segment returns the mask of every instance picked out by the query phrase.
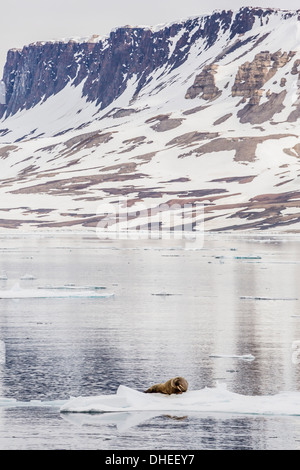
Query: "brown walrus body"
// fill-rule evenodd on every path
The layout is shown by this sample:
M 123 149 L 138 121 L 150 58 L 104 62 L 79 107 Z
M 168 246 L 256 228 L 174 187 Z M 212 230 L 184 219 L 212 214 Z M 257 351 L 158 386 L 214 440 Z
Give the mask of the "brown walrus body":
M 187 391 L 188 387 L 188 382 L 182 377 L 176 377 L 174 378 L 167 381 L 167 382 L 154 385 L 145 391 L 145 393 L 161 393 L 170 395 L 171 394 L 180 394 Z

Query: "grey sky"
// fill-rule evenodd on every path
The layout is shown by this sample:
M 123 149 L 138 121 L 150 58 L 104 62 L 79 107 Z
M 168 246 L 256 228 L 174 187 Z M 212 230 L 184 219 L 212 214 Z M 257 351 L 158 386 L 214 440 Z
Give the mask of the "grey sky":
M 21 47 L 34 41 L 55 39 L 78 36 L 89 36 L 93 34 L 103 35 L 108 33 L 115 27 L 127 24 L 132 25 L 154 25 L 211 12 L 215 9 L 238 9 L 242 6 L 250 6 L 271 7 L 296 10 L 300 7 L 298 0 L 257 0 L 253 1 L 233 0 L 209 0 L 204 1 L 196 0 L 154 0 L 148 1 L 132 0 L 11 0 L 9 1 L 1 2 L 0 35 L 1 42 L 0 51 L 0 77 L 5 62 L 7 50 L 16 47 Z

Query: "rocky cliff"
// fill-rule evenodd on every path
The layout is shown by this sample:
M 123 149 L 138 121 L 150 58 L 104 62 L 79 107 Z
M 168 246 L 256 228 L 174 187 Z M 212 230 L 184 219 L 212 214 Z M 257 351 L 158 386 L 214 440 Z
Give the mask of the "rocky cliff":
M 231 41 L 250 30 L 257 19 L 262 20 L 272 14 L 272 10 L 252 9 L 244 8 L 236 15 L 231 11 L 223 11 L 207 16 L 176 23 L 154 31 L 149 28 L 142 28 L 126 26 L 112 31 L 107 38 L 101 39 L 94 35 L 88 41 L 82 42 L 78 41 L 37 43 L 26 46 L 22 49 L 15 49 L 8 51 L 6 64 L 4 70 L 3 81 L 6 87 L 6 105 L 1 108 L 1 114 L 11 115 L 24 108 L 28 109 L 52 95 L 60 92 L 69 82 L 76 86 L 84 81 L 83 94 L 90 101 L 94 101 L 103 109 L 124 92 L 131 77 L 137 76 L 136 95 L 151 77 L 152 71 L 166 67 L 170 70 L 177 68 L 187 60 L 191 49 L 196 42 L 204 42 L 204 50 L 212 47 L 222 34 L 228 31 Z M 202 80 L 204 71 L 200 76 L 200 87 L 211 88 L 213 65 Z M 174 45 L 174 40 L 179 34 L 180 38 Z M 214 90 L 207 95 L 217 95 Z
M 8 51 L 3 80 L 5 95 L 0 101 L 0 164 L 1 186 L 0 226 L 20 228 L 97 227 L 104 207 L 115 207 L 118 198 L 125 198 L 127 206 L 137 210 L 141 204 L 155 208 L 161 203 L 175 203 L 181 207 L 190 202 L 203 206 L 206 230 L 265 229 L 300 230 L 299 176 L 300 60 L 300 13 L 270 9 L 243 8 L 237 12 L 223 11 L 155 27 L 124 27 L 115 29 L 106 37 L 91 36 L 89 40 L 73 40 L 35 43 L 18 50 Z

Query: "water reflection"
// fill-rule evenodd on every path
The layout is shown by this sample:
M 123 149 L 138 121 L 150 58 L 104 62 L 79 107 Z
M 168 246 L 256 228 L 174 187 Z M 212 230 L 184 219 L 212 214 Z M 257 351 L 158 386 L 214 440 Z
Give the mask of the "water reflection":
M 215 449 L 220 450 L 233 449 L 237 450 L 256 449 L 292 449 L 298 447 L 300 440 L 300 422 L 296 419 L 289 419 L 285 417 L 274 418 L 237 415 L 233 414 L 209 414 L 193 412 L 179 416 L 175 416 L 152 412 L 133 412 L 129 413 L 107 413 L 94 415 L 78 414 L 71 413 L 62 415 L 63 420 L 72 425 L 99 435 L 103 434 L 113 425 L 119 434 L 119 442 L 122 447 L 122 439 L 126 436 L 135 437 L 139 432 L 141 436 L 146 432 L 147 437 L 151 436 L 150 441 L 139 440 L 136 447 L 142 449 L 166 448 L 163 443 L 168 442 L 168 448 L 201 449 Z M 179 442 L 184 434 L 184 441 Z
M 216 386 L 216 381 L 225 382 L 229 390 L 248 395 L 271 394 L 284 390 L 300 390 L 299 365 L 292 362 L 292 343 L 300 339 L 299 296 L 300 260 L 299 241 L 260 243 L 256 240 L 215 236 L 206 239 L 203 249 L 190 251 L 179 249 L 147 249 L 143 246 L 126 246 L 122 248 L 101 242 L 95 238 L 81 239 L 2 239 L 0 248 L 1 260 L 0 272 L 5 271 L 8 280 L 1 280 L 1 288 L 8 288 L 18 281 L 22 287 L 52 284 L 102 285 L 115 294 L 115 299 L 25 299 L 17 302 L 12 299 L 0 300 L 0 340 L 6 340 L 6 363 L 0 366 L 0 395 L 20 400 L 35 399 L 63 399 L 75 396 L 115 392 L 120 383 L 141 391 L 152 384 L 180 374 L 187 378 L 191 389 Z M 241 445 L 235 432 L 235 426 L 242 429 L 246 446 L 264 446 L 263 440 L 273 426 L 277 441 L 284 438 L 278 425 L 289 421 L 264 418 L 260 420 L 217 416 L 210 419 L 190 414 L 182 421 L 156 415 L 148 417 L 129 429 L 148 426 L 152 437 L 151 422 L 162 428 L 165 446 L 172 445 L 172 438 L 168 436 L 165 421 L 178 424 L 177 433 L 183 424 L 189 428 L 192 445 L 207 445 L 216 446 L 226 435 L 225 423 L 232 429 L 232 441 L 227 445 Z M 233 358 L 210 358 L 213 353 L 224 355 L 254 354 L 256 360 L 247 362 Z M 101 421 L 115 417 L 69 416 L 60 419 Z M 219 435 L 206 437 L 203 433 L 212 421 Z M 134 422 L 139 416 L 130 414 L 119 418 L 126 422 Z M 25 272 L 33 273 L 35 278 L 29 281 L 19 279 Z M 257 296 L 267 297 L 274 300 L 256 300 Z M 152 295 L 164 292 L 171 295 Z M 293 298 L 298 300 L 275 300 Z

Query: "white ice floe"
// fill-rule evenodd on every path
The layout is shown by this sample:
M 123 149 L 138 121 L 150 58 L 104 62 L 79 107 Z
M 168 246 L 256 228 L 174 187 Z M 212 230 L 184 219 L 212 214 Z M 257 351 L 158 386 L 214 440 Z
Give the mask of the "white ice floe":
M 60 408 L 65 402 L 65 400 L 57 400 L 45 401 L 33 399 L 34 400 L 24 401 L 19 401 L 14 398 L 12 398 L 0 397 L 0 407 L 6 408 L 25 407 L 56 407 Z
M 252 296 L 241 296 L 240 299 L 245 300 L 260 300 L 279 301 L 297 301 L 298 299 L 299 298 L 289 297 L 270 297 Z
M 176 412 L 231 413 L 244 414 L 300 416 L 300 392 L 294 391 L 289 391 L 271 395 L 252 396 L 235 393 L 227 390 L 225 384 L 218 384 L 213 388 L 206 387 L 200 390 L 188 391 L 181 395 L 148 394 L 120 385 L 116 394 L 72 398 L 68 400 L 60 400 L 44 401 L 40 400 L 18 401 L 13 398 L 0 397 L 0 407 L 6 408 L 25 407 L 55 407 L 62 413 L 98 413 L 104 418 L 107 412 L 110 417 L 115 416 L 118 422 L 123 422 L 122 416 L 129 416 L 132 424 L 166 412 Z M 137 419 L 132 412 L 139 412 Z
M 13 299 L 36 298 L 72 298 L 76 297 L 85 298 L 107 298 L 115 296 L 113 293 L 107 293 L 99 292 L 96 288 L 85 289 L 77 288 L 79 289 L 62 288 L 44 288 L 22 289 L 17 283 L 13 288 L 5 290 L 0 290 L 0 299 Z
M 26 273 L 27 274 L 25 274 L 19 279 L 24 280 L 34 280 L 37 278 L 34 275 Z
M 61 286 L 59 285 L 54 285 L 38 286 L 38 289 L 42 289 L 46 290 L 50 289 L 57 290 L 102 290 L 107 288 L 103 286 L 77 286 L 73 284 L 66 284 Z
M 220 354 L 212 354 L 208 357 L 215 358 L 228 358 L 241 359 L 251 361 L 255 359 L 255 358 L 256 357 L 251 354 L 238 355 Z
M 85 413 L 121 412 L 142 411 L 176 411 L 221 412 L 251 414 L 286 415 L 300 415 L 300 392 L 284 392 L 274 395 L 251 396 L 238 394 L 228 391 L 223 384 L 219 384 L 214 388 L 204 388 L 200 390 L 190 391 L 180 395 L 146 394 L 124 386 L 120 384 L 116 394 L 72 398 L 60 407 L 60 412 Z

